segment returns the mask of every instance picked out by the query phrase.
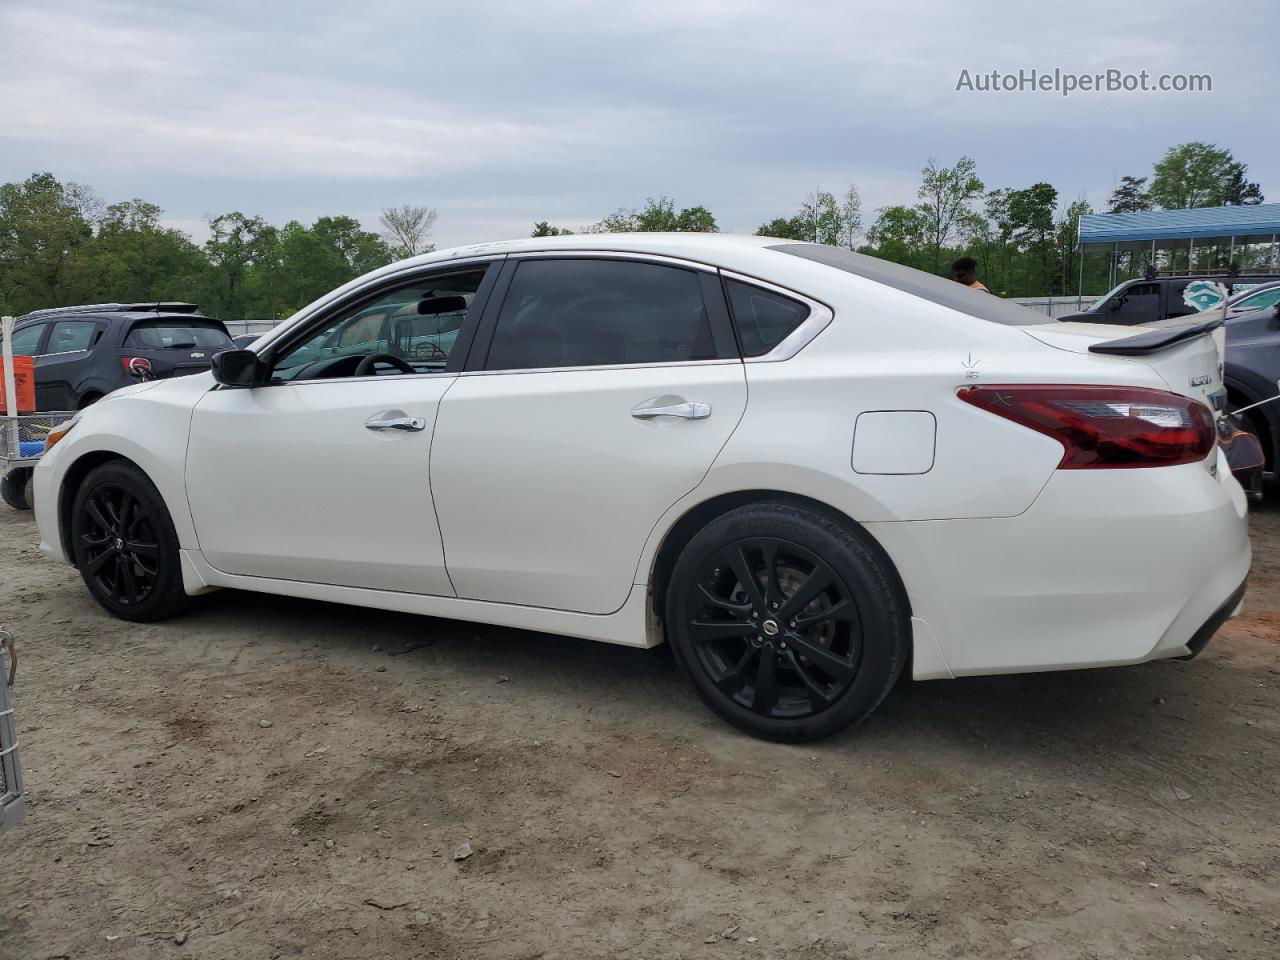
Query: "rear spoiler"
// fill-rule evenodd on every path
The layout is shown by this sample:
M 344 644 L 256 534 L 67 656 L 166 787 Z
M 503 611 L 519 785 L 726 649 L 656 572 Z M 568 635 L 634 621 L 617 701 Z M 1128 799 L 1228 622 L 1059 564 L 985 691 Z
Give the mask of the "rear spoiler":
M 1093 344 L 1088 349 L 1093 353 L 1126 356 L 1137 356 L 1153 354 L 1179 343 L 1199 337 L 1223 326 L 1224 321 L 1220 318 L 1214 320 L 1192 325 L 1149 331 L 1130 337 Z

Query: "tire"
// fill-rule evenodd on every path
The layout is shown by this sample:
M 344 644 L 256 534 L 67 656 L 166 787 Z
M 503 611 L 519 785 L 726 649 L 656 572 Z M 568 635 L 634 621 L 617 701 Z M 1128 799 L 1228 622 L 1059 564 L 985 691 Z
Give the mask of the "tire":
M 18 467 L 0 476 L 0 498 L 11 507 L 16 510 L 31 510 L 31 499 L 29 495 L 29 486 L 33 471 L 28 467 Z
M 103 395 L 95 392 L 89 392 L 80 398 L 77 404 L 77 410 L 84 410 L 101 399 Z
M 759 503 L 738 508 L 708 523 L 683 549 L 673 569 L 667 592 L 665 626 L 676 660 L 703 701 L 725 721 L 759 738 L 784 742 L 802 742 L 824 738 L 866 718 L 881 703 L 901 674 L 910 648 L 909 610 L 896 573 L 873 540 L 812 510 L 786 503 Z
M 115 460 L 92 469 L 76 492 L 70 514 L 71 538 L 75 564 L 94 599 L 113 616 L 135 622 L 153 622 L 174 616 L 190 603 L 183 587 L 178 539 L 170 515 L 158 490 L 142 470 L 131 464 Z

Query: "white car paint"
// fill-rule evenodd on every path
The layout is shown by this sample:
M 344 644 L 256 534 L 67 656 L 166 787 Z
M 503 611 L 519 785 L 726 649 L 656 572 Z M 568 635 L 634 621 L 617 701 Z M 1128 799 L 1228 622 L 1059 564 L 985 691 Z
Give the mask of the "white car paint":
M 352 282 L 304 309 L 254 345 L 261 352 L 342 296 L 434 265 L 539 252 L 633 253 L 768 282 L 805 296 L 826 310 L 821 323 L 774 359 L 533 372 L 509 371 L 294 383 L 268 388 L 212 391 L 208 374 L 118 392 L 91 408 L 36 469 L 36 507 L 44 551 L 66 561 L 58 504 L 68 470 L 83 456 L 113 453 L 134 460 L 160 488 L 179 532 L 187 592 L 230 587 L 527 628 L 638 646 L 661 641 L 649 604 L 657 553 L 674 524 L 699 504 L 743 491 L 777 491 L 817 500 L 860 524 L 881 544 L 903 581 L 911 604 L 916 678 L 1127 663 L 1188 653 L 1188 641 L 1244 580 L 1250 563 L 1243 493 L 1218 461 L 1133 470 L 1059 470 L 1061 443 L 959 400 L 956 389 L 975 383 L 1122 384 L 1203 396 L 1186 378 L 1216 366 L 1210 337 L 1152 357 L 1125 358 L 1088 353 L 1089 340 L 1133 335 L 1135 328 L 1015 327 L 988 322 L 887 285 L 768 248 L 781 241 L 750 237 L 638 234 L 543 238 L 436 252 L 388 267 Z M 632 407 L 658 400 L 708 403 L 712 414 L 701 420 L 636 420 Z M 366 433 L 362 421 L 390 409 L 429 420 L 428 430 L 389 437 Z M 877 417 L 910 414 L 896 425 Z

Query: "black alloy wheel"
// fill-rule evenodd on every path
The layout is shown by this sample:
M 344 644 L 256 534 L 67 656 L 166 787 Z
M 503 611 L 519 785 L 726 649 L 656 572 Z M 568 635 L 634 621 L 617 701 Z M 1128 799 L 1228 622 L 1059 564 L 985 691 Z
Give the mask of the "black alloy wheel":
M 760 503 L 738 508 L 712 521 L 689 541 L 674 566 L 667 590 L 665 628 L 677 660 L 704 701 L 730 723 L 766 740 L 801 741 L 824 737 L 866 717 L 880 702 L 900 675 L 909 647 L 909 615 L 900 582 L 883 552 L 864 532 L 804 507 L 787 503 Z
M 696 589 L 690 593 L 685 615 L 690 639 L 699 664 L 726 696 L 759 716 L 778 719 L 810 717 L 830 707 L 848 690 L 859 668 L 862 648 L 862 622 L 851 592 L 829 565 L 798 543 L 775 537 L 755 537 L 728 543 L 703 562 Z
M 171 518 L 157 489 L 140 469 L 122 461 L 113 461 L 91 471 L 77 492 L 72 508 L 72 544 L 75 563 L 92 595 L 109 612 L 124 619 L 145 622 L 161 619 L 177 612 L 188 600 L 182 585 L 178 543 Z

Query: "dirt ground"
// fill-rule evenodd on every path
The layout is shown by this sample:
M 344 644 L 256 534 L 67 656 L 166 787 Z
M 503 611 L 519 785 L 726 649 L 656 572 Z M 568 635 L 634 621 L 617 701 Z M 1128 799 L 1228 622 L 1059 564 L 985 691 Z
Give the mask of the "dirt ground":
M 16 703 L 30 804 L 28 820 L 0 837 L 0 960 L 58 958 L 791 958 L 884 957 L 1171 958 L 1280 957 L 1280 514 L 1275 503 L 1253 517 L 1256 557 L 1246 616 L 1229 624 L 1199 660 L 1109 670 L 901 685 L 865 726 L 817 746 L 787 747 L 756 742 L 725 727 L 699 705 L 663 651 L 639 651 L 529 633 L 230 592 L 209 596 L 181 620 L 144 628 L 111 620 L 92 604 L 72 569 L 53 566 L 38 553 L 32 517 L 0 507 L 0 620 L 17 634 L 22 655 Z

